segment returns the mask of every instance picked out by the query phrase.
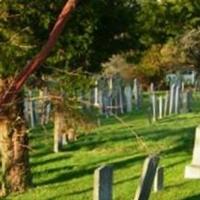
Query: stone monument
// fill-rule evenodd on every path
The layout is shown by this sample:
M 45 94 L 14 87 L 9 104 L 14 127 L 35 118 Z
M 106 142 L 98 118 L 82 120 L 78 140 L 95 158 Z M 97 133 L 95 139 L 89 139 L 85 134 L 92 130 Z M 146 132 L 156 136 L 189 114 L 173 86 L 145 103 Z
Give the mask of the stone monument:
M 186 166 L 185 169 L 185 178 L 196 179 L 200 179 L 200 125 L 196 128 L 195 139 L 193 153 L 192 163 L 191 164 Z

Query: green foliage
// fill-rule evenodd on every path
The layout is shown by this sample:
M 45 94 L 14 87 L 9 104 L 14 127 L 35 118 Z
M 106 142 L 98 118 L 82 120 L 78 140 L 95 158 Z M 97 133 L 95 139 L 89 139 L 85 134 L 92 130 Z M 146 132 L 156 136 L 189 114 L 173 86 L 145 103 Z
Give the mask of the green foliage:
M 199 28 L 197 29 L 193 29 L 185 32 L 179 39 L 179 56 L 183 58 L 184 62 L 195 67 L 197 71 L 200 71 L 199 67 L 200 63 L 200 30 Z
M 182 34 L 187 30 L 195 28 L 199 26 L 200 22 L 199 14 L 200 10 L 200 4 L 198 0 L 191 1 L 189 0 L 174 0 L 176 1 L 164 0 L 160 1 L 154 0 L 150 1 L 122 0 L 109 1 L 103 0 L 99 1 L 91 0 L 80 1 L 79 5 L 68 22 L 51 55 L 44 64 L 44 66 L 49 66 L 61 69 L 74 70 L 78 68 L 92 72 L 98 72 L 101 68 L 101 63 L 107 62 L 112 55 L 118 54 L 122 54 L 131 50 L 138 51 L 142 54 L 144 50 L 151 49 L 153 45 L 163 45 L 172 39 Z M 49 0 L 44 1 L 35 0 L 31 1 L 21 0 L 5 0 L 0 2 L 0 73 L 6 76 L 13 74 L 20 70 L 35 54 L 45 42 L 60 10 L 62 9 L 63 1 Z M 52 73 L 55 71 L 44 67 L 36 74 L 39 76 L 43 73 Z M 135 59 L 132 61 L 136 64 L 139 60 Z M 149 73 L 155 73 L 148 69 Z

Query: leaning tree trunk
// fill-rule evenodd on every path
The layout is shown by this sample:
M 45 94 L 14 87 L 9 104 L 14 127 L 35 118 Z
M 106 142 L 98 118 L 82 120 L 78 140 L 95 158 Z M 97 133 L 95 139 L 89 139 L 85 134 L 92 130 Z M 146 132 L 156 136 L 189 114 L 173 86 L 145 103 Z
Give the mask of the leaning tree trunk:
M 29 164 L 29 156 L 28 138 L 27 133 L 26 126 L 23 114 L 23 100 L 21 95 L 10 105 L 4 105 L 3 110 L 0 117 L 0 149 L 1 153 L 2 171 L 2 184 L 1 182 L 2 188 L 2 195 L 5 195 L 11 192 L 21 192 L 26 190 L 31 184 L 31 176 Z

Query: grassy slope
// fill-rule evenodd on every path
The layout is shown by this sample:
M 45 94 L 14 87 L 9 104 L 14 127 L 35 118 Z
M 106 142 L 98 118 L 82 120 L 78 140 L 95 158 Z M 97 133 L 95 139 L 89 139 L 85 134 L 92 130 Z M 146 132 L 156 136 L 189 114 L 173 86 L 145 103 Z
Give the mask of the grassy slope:
M 36 187 L 23 194 L 8 197 L 5 199 L 20 200 L 62 200 L 92 200 L 93 174 L 94 169 L 98 167 L 102 164 L 112 164 L 114 167 L 114 180 L 113 187 L 114 191 L 113 200 L 130 200 L 134 195 L 138 183 L 142 165 L 145 157 L 148 154 L 142 148 L 128 128 L 113 118 L 109 118 L 108 120 L 104 120 L 102 126 L 93 131 L 93 134 L 82 136 L 73 144 L 67 145 L 64 152 L 56 154 L 52 153 L 52 130 L 49 126 L 46 130 L 37 128 L 31 135 L 31 142 L 33 150 L 31 153 L 31 160 L 33 176 L 33 181 Z M 150 125 L 144 112 L 122 116 L 122 118 L 128 125 L 142 136 L 148 146 L 148 151 L 162 150 L 161 159 L 160 163 L 165 167 L 165 190 L 156 194 L 152 192 L 151 200 L 195 200 L 200 199 L 199 180 L 186 180 L 183 178 L 185 165 L 191 163 L 192 150 L 195 128 L 200 122 L 200 114 L 198 111 L 198 99 L 196 99 L 194 106 L 194 112 L 177 116 L 172 116 Z

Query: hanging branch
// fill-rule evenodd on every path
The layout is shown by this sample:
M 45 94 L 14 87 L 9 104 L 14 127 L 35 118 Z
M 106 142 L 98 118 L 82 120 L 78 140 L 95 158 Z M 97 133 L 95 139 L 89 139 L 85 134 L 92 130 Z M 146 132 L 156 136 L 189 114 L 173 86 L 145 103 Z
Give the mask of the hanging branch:
M 78 0 L 68 0 L 65 4 L 61 12 L 58 17 L 56 22 L 52 30 L 46 43 L 42 48 L 38 54 L 28 63 L 22 71 L 14 80 L 12 84 L 8 89 L 8 90 L 3 92 L 0 96 L 0 109 L 2 109 L 5 104 L 9 103 L 14 100 L 17 94 L 21 89 L 23 85 L 30 75 L 32 74 L 38 69 L 48 56 L 55 44 L 58 38 L 70 16 L 70 15 L 75 8 L 78 2 Z

